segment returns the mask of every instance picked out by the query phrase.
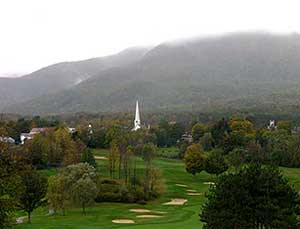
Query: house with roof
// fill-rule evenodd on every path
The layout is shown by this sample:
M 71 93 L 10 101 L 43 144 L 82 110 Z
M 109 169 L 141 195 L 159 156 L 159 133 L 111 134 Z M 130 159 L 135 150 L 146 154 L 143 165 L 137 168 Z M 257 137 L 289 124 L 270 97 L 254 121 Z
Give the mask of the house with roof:
M 54 127 L 44 127 L 42 128 L 34 128 L 28 133 L 21 133 L 20 138 L 21 144 L 24 144 L 25 142 L 25 141 L 33 139 L 37 134 L 44 134 L 52 130 L 54 130 Z M 74 134 L 76 131 L 76 129 L 72 127 L 67 127 L 67 131 L 71 134 Z
M 188 143 L 192 143 L 193 142 L 193 138 L 191 134 L 185 133 L 181 136 L 181 140 L 187 142 Z
M 24 144 L 25 142 L 25 141 L 33 139 L 37 134 L 40 134 L 45 133 L 49 131 L 55 129 L 53 128 L 34 128 L 28 133 L 21 133 L 20 138 L 21 144 Z

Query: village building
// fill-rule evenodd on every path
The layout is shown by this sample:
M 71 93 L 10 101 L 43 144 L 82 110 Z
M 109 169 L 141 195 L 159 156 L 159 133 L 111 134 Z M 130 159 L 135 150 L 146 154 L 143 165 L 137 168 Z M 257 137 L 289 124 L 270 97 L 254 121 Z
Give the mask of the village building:
M 133 126 L 132 131 L 136 131 L 140 129 L 150 129 L 150 124 L 146 125 L 147 124 L 143 124 L 141 123 L 140 112 L 139 107 L 139 103 L 140 102 L 136 101 L 136 108 L 135 113 L 134 124 L 134 128 Z
M 28 133 L 21 133 L 20 138 L 21 145 L 25 143 L 25 141 L 33 139 L 37 134 L 43 134 L 53 130 L 55 129 L 52 127 L 44 127 L 42 128 L 34 128 Z M 71 127 L 67 127 L 67 129 L 70 134 L 74 134 L 76 132 L 76 128 Z
M 193 142 L 193 138 L 191 134 L 186 133 L 181 136 L 181 140 L 187 142 L 188 143 L 192 143 Z
M 70 134 L 74 134 L 76 132 L 76 128 L 70 127 L 68 127 L 68 131 Z
M 25 142 L 25 141 L 33 139 L 37 134 L 41 134 L 51 130 L 54 128 L 34 128 L 28 133 L 21 133 L 20 138 L 21 145 L 22 144 L 26 143 Z
M 140 118 L 139 105 L 138 101 L 136 101 L 136 109 L 135 113 L 134 126 L 132 130 L 132 131 L 136 131 L 141 128 L 141 122 Z
M 275 120 L 271 120 L 270 119 L 269 124 L 267 127 L 269 130 L 276 130 L 277 128 Z
M 0 136 L 0 142 L 2 142 L 11 144 L 15 144 L 17 142 L 11 137 Z

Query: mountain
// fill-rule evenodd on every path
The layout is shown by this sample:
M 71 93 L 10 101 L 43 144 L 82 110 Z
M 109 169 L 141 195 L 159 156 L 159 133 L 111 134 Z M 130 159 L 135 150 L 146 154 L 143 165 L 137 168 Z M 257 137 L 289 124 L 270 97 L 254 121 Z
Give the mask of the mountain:
M 267 112 L 275 110 L 285 112 L 300 110 L 300 38 L 299 34 L 283 35 L 278 35 L 263 33 L 237 33 L 222 36 L 163 43 L 144 52 L 133 61 L 117 66 L 112 66 L 108 68 L 97 69 L 97 73 L 79 83 L 59 92 L 37 96 L 31 100 L 6 107 L 3 111 L 30 114 L 48 114 L 83 111 L 90 112 L 127 111 L 134 109 L 134 101 L 138 98 L 145 109 L 152 110 L 186 110 L 213 111 L 242 110 Z
M 19 78 L 12 78 L 6 77 L 0 78 L 0 109 L 6 106 L 27 101 L 40 96 L 58 92 L 72 87 L 89 78 L 100 71 L 106 69 L 130 64 L 138 60 L 149 48 L 131 48 L 118 53 L 118 54 L 105 57 L 95 58 L 81 61 L 60 63 L 49 66 L 27 75 Z

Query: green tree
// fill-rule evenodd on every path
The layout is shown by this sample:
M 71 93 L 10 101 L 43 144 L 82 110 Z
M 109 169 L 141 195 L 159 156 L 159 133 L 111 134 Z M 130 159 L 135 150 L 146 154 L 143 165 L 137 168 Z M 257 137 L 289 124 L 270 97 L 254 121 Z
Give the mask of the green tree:
M 298 219 L 300 203 L 299 195 L 288 183 L 287 179 L 284 178 L 278 168 L 267 166 L 263 166 L 256 164 L 252 164 L 244 167 L 236 173 L 227 173 L 219 176 L 215 186 L 211 187 L 207 196 L 209 201 L 203 207 L 200 217 L 201 221 L 205 223 L 204 228 L 210 229 L 255 228 L 299 228 L 299 219 Z
M 50 149 L 48 143 L 48 142 L 44 136 L 40 134 L 38 134 L 30 141 L 26 141 L 25 146 L 25 151 L 29 156 L 32 165 L 39 169 L 44 168 L 47 166 L 48 160 L 48 156 Z
M 245 147 L 249 142 L 255 138 L 255 132 L 253 128 L 253 124 L 249 121 L 244 119 L 236 119 L 234 118 L 230 120 L 229 124 L 230 128 L 230 132 L 224 135 L 223 142 L 223 147 L 224 151 L 226 154 L 233 150 L 236 147 Z
M 146 163 L 147 167 L 150 167 L 152 163 L 153 159 L 154 159 L 156 154 L 157 148 L 154 144 L 150 143 L 148 143 L 144 145 L 142 149 L 142 156 L 144 160 Z
M 220 148 L 223 144 L 225 135 L 229 133 L 231 130 L 228 121 L 224 118 L 223 118 L 217 122 L 212 126 L 211 131 L 211 132 L 215 146 L 220 146 Z
M 289 133 L 291 133 L 293 126 L 293 122 L 288 120 L 284 121 L 279 121 L 277 122 L 277 126 L 278 130 L 284 130 L 288 132 Z
M 300 136 L 299 134 L 297 135 L 293 135 L 290 140 L 287 144 L 287 150 L 283 151 L 281 157 L 282 160 L 281 165 L 286 166 L 295 167 L 299 167 L 300 165 Z
M 174 123 L 176 124 L 169 124 L 168 127 L 167 131 L 168 135 L 168 145 L 170 146 L 175 145 L 177 141 L 181 139 L 181 137 L 184 133 L 184 129 L 182 125 L 178 123 Z
M 80 205 L 83 210 L 84 215 L 85 213 L 85 207 L 92 203 L 97 194 L 96 181 L 97 183 L 97 176 L 95 168 L 87 163 L 78 163 L 80 164 L 72 165 L 68 166 L 61 171 L 59 175 L 62 177 L 64 186 L 67 191 L 67 196 L 70 197 L 71 204 L 76 205 Z
M 156 150 L 157 150 L 155 145 L 151 143 L 148 143 L 144 145 L 142 151 L 143 158 L 145 162 L 146 166 L 145 173 L 145 181 L 144 190 L 146 193 L 150 191 L 150 175 L 152 167 L 152 163 L 154 158 L 156 154 Z
M 197 174 L 195 173 L 200 173 L 205 167 L 205 159 L 202 147 L 200 144 L 191 144 L 187 149 L 184 156 L 184 160 L 186 169 L 187 172 L 192 174 L 193 175 Z
M 127 148 L 127 149 L 124 156 L 124 164 L 123 162 L 124 175 L 125 183 L 127 184 L 130 179 L 131 175 L 132 165 L 132 161 L 134 153 L 133 152 L 133 147 L 129 145 Z
M 178 157 L 181 159 L 185 158 L 184 157 L 184 155 L 188 146 L 190 146 L 188 145 L 190 144 L 185 141 L 184 141 L 180 143 L 179 148 L 179 152 Z
M 85 162 L 96 168 L 97 164 L 95 160 L 94 156 L 91 150 L 89 149 L 85 149 L 83 152 L 83 153 L 81 157 L 81 162 L 83 163 Z
M 192 128 L 192 136 L 194 141 L 199 141 L 200 138 L 204 136 L 202 135 L 204 135 L 206 130 L 206 126 L 205 125 L 201 123 L 199 123 L 195 124 Z
M 200 138 L 199 143 L 204 147 L 202 148 L 206 151 L 212 150 L 214 143 L 213 138 L 211 134 L 212 133 L 206 133 L 203 135 L 204 136 Z
M 151 197 L 157 197 L 161 194 L 162 194 L 164 190 L 164 186 L 162 180 L 161 172 L 156 168 L 152 167 L 149 172 L 149 190 Z
M 184 129 L 182 125 L 178 123 L 169 123 L 164 119 L 162 119 L 157 127 L 156 127 L 152 129 L 156 135 L 157 145 L 161 147 L 164 146 L 171 146 L 176 144 L 178 140 L 180 140 L 181 137 L 184 132 Z
M 248 153 L 245 149 L 241 148 L 235 148 L 234 150 L 229 153 L 226 157 L 227 160 L 229 164 L 230 165 L 234 167 L 236 169 L 240 168 L 246 161 L 247 163 L 247 157 Z
M 9 149 L 9 145 L 2 142 L 0 142 L 0 228 L 5 228 L 11 226 L 12 221 L 12 217 L 16 207 L 21 190 L 21 178 L 19 175 L 16 163 L 11 157 L 11 153 Z M 0 131 L 0 137 L 1 135 L 1 129 Z
M 252 162 L 263 163 L 265 160 L 264 155 L 262 151 L 261 146 L 257 143 L 253 141 L 251 141 L 247 144 L 246 149 L 248 153 L 249 158 L 251 161 Z
M 118 166 L 117 164 L 118 164 L 119 155 L 120 153 L 116 143 L 113 141 L 111 144 L 111 148 L 109 152 L 108 161 L 108 168 L 110 173 L 110 177 L 113 178 L 114 178 L 114 175 Z
M 228 169 L 228 167 L 227 163 L 226 163 L 223 155 L 223 151 L 218 149 L 214 149 L 216 150 L 211 151 L 207 157 L 205 161 L 205 171 L 211 174 L 215 174 L 218 175 L 224 172 Z
M 89 177 L 81 177 L 72 187 L 72 197 L 73 203 L 82 207 L 82 210 L 83 214 L 86 214 L 85 207 L 93 203 L 97 195 L 97 187 L 95 182 Z
M 9 144 L 5 142 L 1 141 L 0 142 L 0 153 L 2 154 L 7 153 L 7 152 L 9 148 Z M 0 127 L 0 137 L 4 137 L 7 136 L 8 133 L 7 132 L 6 128 L 2 127 Z
M 85 146 L 78 138 L 75 142 L 72 138 L 72 137 L 68 131 L 65 127 L 60 127 L 54 132 L 47 133 L 46 138 L 48 142 L 49 148 L 48 156 L 49 164 L 53 166 L 69 165 L 79 163 L 81 159 L 81 156 L 86 147 Z
M 31 214 L 33 210 L 37 208 L 41 205 L 43 201 L 42 201 L 46 194 L 47 188 L 47 178 L 38 173 L 37 171 L 31 168 L 27 168 L 22 174 L 22 182 L 23 190 L 21 194 L 19 202 L 20 206 L 20 208 L 27 212 L 28 216 L 28 221 L 30 224 L 31 220 Z
M 46 199 L 47 197 L 50 206 L 55 212 L 60 209 L 62 210 L 63 215 L 65 215 L 65 210 L 70 198 L 68 191 L 68 186 L 67 188 L 65 183 L 66 183 L 64 179 L 61 175 L 55 175 L 57 176 L 53 176 L 49 177 L 48 181 L 48 185 Z
M 155 129 L 155 134 L 157 138 L 157 144 L 160 148 L 161 147 L 167 146 L 168 142 L 168 137 L 167 130 L 159 128 L 156 131 Z

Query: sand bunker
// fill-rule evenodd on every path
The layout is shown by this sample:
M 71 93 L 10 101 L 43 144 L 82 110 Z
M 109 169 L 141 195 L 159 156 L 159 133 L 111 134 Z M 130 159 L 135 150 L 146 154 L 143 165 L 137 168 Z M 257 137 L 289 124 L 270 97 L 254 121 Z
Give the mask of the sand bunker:
M 18 224 L 21 224 L 25 221 L 23 220 L 27 217 L 22 216 L 24 217 L 18 217 L 16 220 L 17 225 Z
M 185 199 L 173 199 L 169 202 L 165 203 L 162 204 L 165 205 L 183 205 L 188 201 Z
M 144 209 L 131 209 L 128 211 L 136 213 L 151 213 L 162 214 L 166 214 L 167 212 L 158 211 L 154 210 Z
M 187 192 L 197 192 L 197 190 L 189 189 L 187 189 Z
M 135 222 L 135 221 L 128 219 L 116 219 L 112 220 L 113 223 L 122 224 L 134 224 Z
M 181 184 L 175 184 L 176 186 L 181 187 L 187 187 L 187 185 Z
M 164 216 L 156 215 L 139 215 L 135 217 L 140 218 L 160 218 Z
M 204 182 L 204 184 L 211 185 L 215 185 L 215 182 Z
M 161 214 L 166 214 L 168 212 L 156 211 L 152 211 L 152 213 Z
M 95 156 L 93 157 L 97 160 L 108 160 L 108 158 L 104 156 Z
M 187 193 L 187 195 L 192 196 L 199 196 L 204 194 L 200 193 L 194 192 L 191 192 Z
M 153 211 L 146 209 L 131 209 L 128 211 L 138 213 L 149 213 Z

